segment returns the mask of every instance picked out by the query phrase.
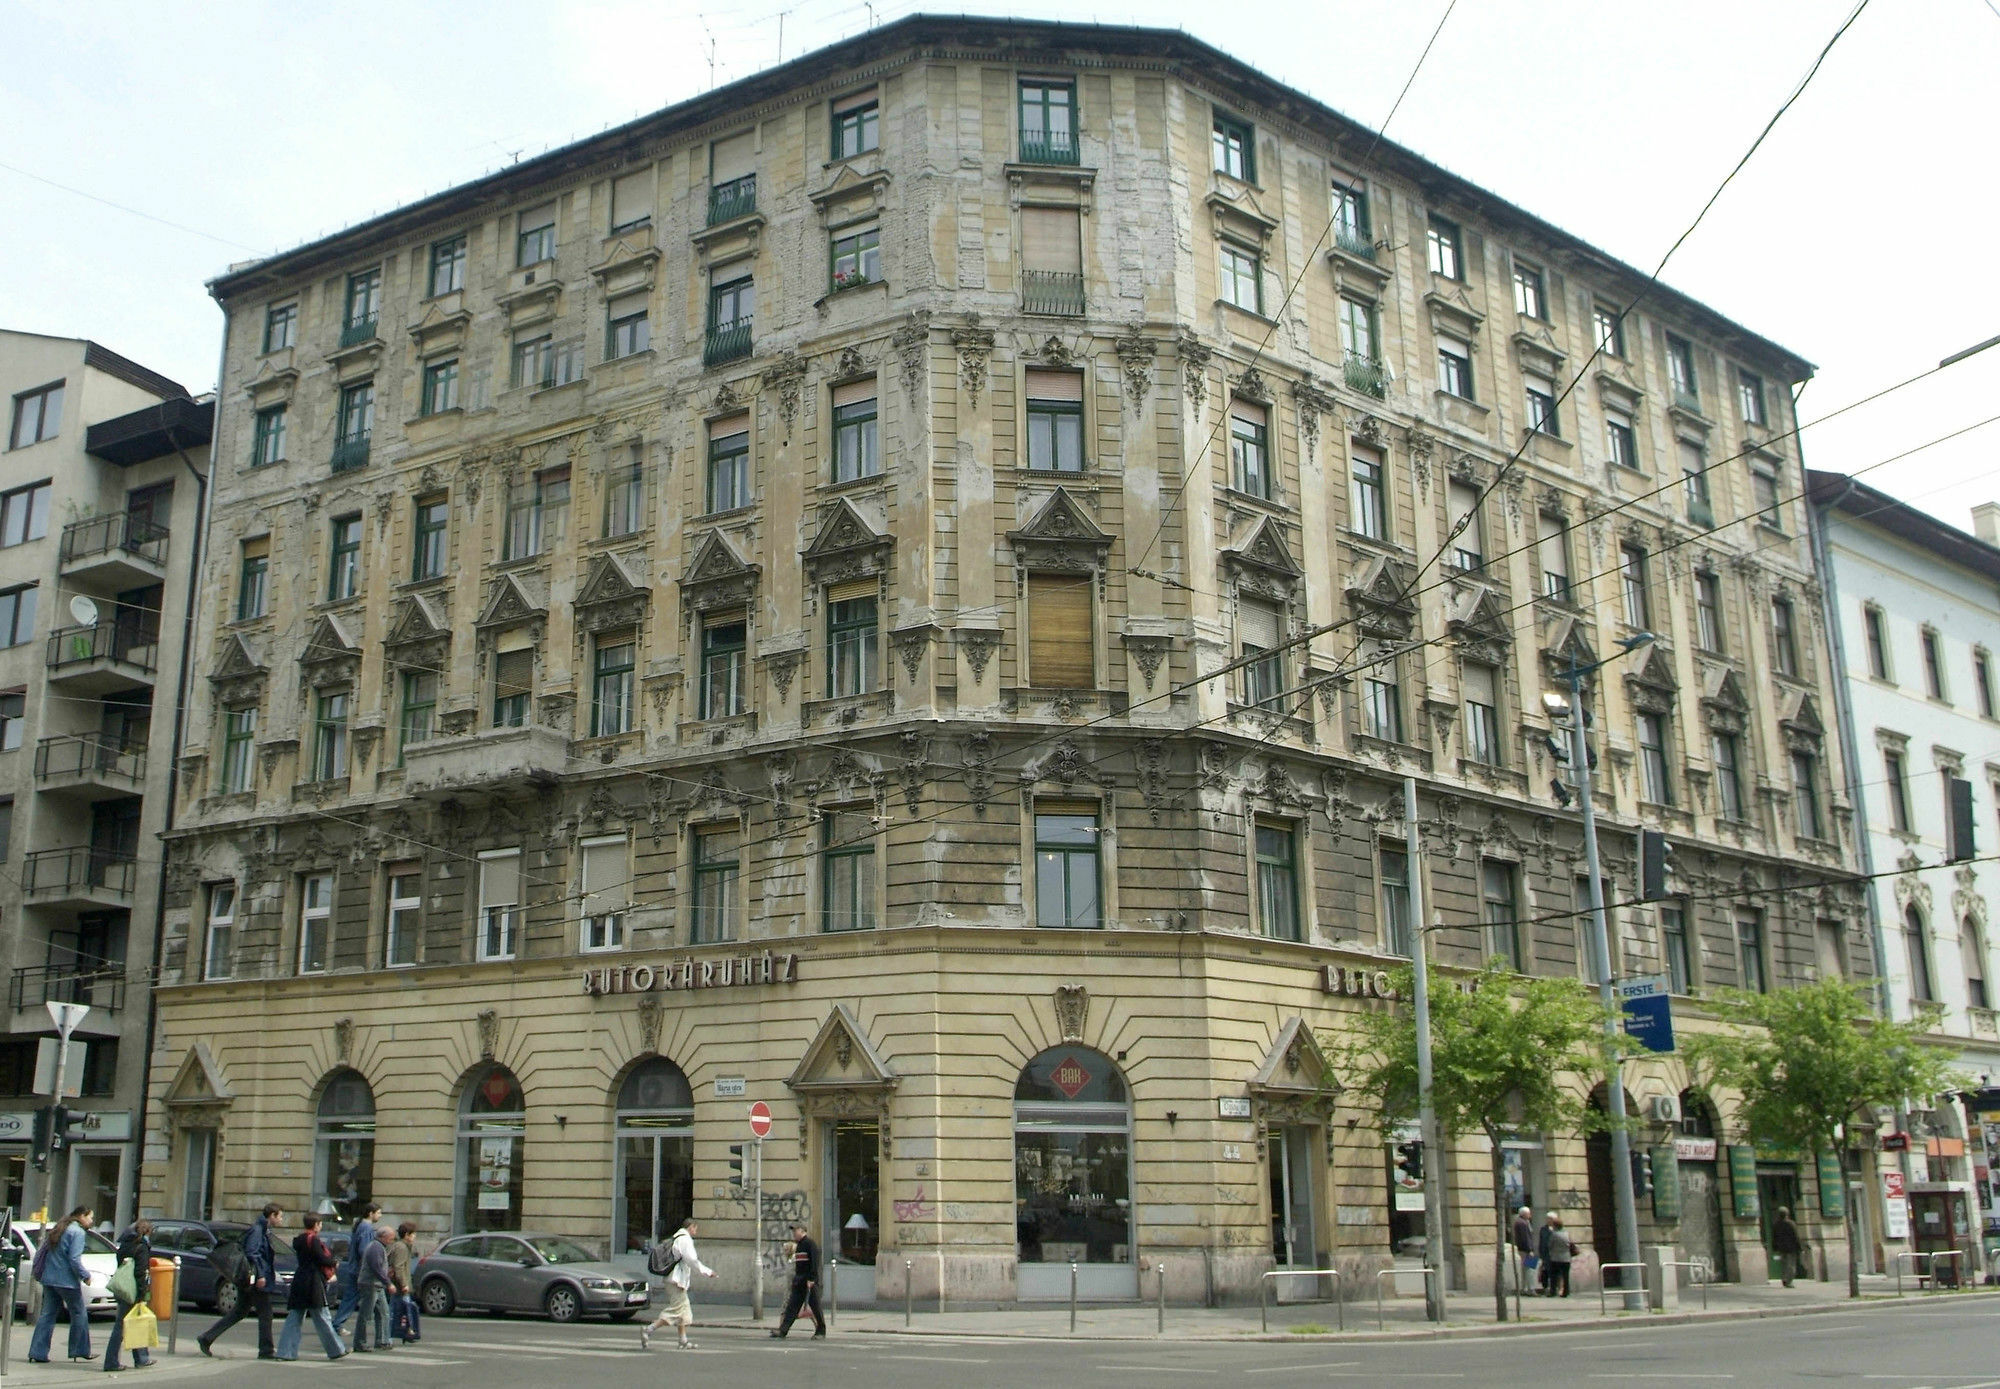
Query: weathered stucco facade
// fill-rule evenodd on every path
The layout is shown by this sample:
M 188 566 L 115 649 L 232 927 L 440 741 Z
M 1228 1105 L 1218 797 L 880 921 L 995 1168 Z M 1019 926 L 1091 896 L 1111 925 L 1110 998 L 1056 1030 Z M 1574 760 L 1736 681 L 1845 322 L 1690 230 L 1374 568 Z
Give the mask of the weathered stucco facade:
M 727 1163 L 751 1098 L 779 1111 L 765 1166 L 773 1220 L 804 1208 L 847 1256 L 879 1251 L 875 1288 L 975 1300 L 1054 1294 L 1076 1259 L 1092 1292 L 1131 1296 L 1163 1262 L 1174 1299 L 1249 1295 L 1274 1257 L 1379 1264 L 1400 1236 L 1387 1140 L 1319 1052 L 1402 956 L 1400 776 L 1420 777 L 1424 889 L 1448 966 L 1506 952 L 1526 971 L 1580 974 L 1578 822 L 1553 796 L 1541 694 L 1558 667 L 1645 626 L 1659 642 L 1609 673 L 1594 702 L 1613 900 L 1633 899 L 1633 829 L 1662 826 L 1679 846 L 1675 902 L 1616 911 L 1618 972 L 1674 971 L 1681 991 L 1871 968 L 1856 899 L 1828 885 L 1848 861 L 1837 748 L 1819 723 L 1827 661 L 1800 520 L 1788 390 L 1808 366 L 1693 302 L 1657 290 L 1568 397 L 1545 410 L 1526 393 L 1591 357 L 1594 310 L 1635 296 L 1635 272 L 1386 144 L 1357 169 L 1367 132 L 1179 34 L 1035 24 L 910 20 L 225 278 L 214 287 L 230 318 L 209 587 L 170 891 L 146 1208 L 351 1200 L 367 1132 L 372 1195 L 427 1229 L 552 1228 L 624 1250 L 690 1198 L 732 1282 L 747 1278 L 750 1224 Z M 1574 1135 L 1522 1140 L 1522 1195 L 1585 1212 L 1610 1176 Z M 1757 1278 L 1755 1206 L 1713 1228 L 1715 1259 Z M 1627 1074 L 1634 1101 L 1677 1098 L 1688 1081 L 1671 1059 Z M 1466 1192 L 1455 1229 L 1475 1282 L 1492 1210 Z M 239 605 L 238 566 L 271 554 L 268 610 Z M 1368 205 L 1333 236 L 1331 192 L 1354 179 Z

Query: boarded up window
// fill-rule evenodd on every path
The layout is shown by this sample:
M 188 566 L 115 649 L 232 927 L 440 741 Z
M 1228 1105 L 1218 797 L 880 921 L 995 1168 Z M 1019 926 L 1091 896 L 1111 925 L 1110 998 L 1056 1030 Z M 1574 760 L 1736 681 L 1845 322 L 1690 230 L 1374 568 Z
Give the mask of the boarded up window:
M 1045 688 L 1095 689 L 1091 591 L 1093 580 L 1088 576 L 1054 575 L 1029 575 L 1028 584 L 1029 674 L 1032 685 Z
M 1030 207 L 1022 209 L 1022 265 L 1026 270 L 1072 274 L 1082 274 L 1078 214 L 1071 209 Z

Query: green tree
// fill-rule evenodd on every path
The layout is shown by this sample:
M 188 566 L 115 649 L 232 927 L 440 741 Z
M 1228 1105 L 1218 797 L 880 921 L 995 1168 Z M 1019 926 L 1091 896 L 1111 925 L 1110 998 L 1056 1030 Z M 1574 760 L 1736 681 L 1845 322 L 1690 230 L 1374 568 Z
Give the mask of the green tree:
M 1569 1078 L 1603 1070 L 1607 1015 L 1594 991 L 1576 979 L 1521 977 L 1494 960 L 1476 975 L 1456 979 L 1433 972 L 1430 996 L 1434 1106 L 1440 1142 L 1449 1149 L 1459 1137 L 1482 1131 L 1491 1143 L 1491 1177 L 1496 1215 L 1495 1274 L 1496 1318 L 1507 1320 L 1505 1268 L 1510 1216 L 1504 1197 L 1503 1139 L 1518 1133 L 1563 1133 L 1603 1121 L 1588 1111 L 1585 1094 Z M 1414 1009 L 1406 1003 L 1393 1009 L 1362 1013 L 1351 1041 L 1331 1044 L 1351 1085 L 1378 1103 L 1385 1129 L 1419 1115 Z M 1414 973 L 1406 967 L 1394 977 L 1402 998 L 1411 997 Z M 1620 1033 L 1611 1045 L 1627 1051 L 1632 1043 Z
M 1859 1295 L 1854 1213 L 1850 1198 L 1853 1157 L 1845 1140 L 1847 1122 L 1874 1106 L 1893 1105 L 1909 1097 L 1929 1097 L 1964 1084 L 1952 1072 L 1948 1056 L 1927 1041 L 1928 1016 L 1898 1023 L 1874 1015 L 1866 985 L 1833 979 L 1767 993 L 1724 992 L 1712 1002 L 1730 1029 L 1692 1037 L 1683 1046 L 1692 1074 L 1740 1093 L 1739 1125 L 1754 1144 L 1803 1152 L 1835 1152 L 1840 1160 L 1849 1251 L 1848 1279 L 1851 1298 Z

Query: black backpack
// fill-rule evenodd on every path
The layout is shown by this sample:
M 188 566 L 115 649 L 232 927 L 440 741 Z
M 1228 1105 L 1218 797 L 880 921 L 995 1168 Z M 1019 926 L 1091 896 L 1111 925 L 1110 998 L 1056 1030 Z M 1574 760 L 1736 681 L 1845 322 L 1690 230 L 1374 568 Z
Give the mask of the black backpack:
M 673 1272 L 679 1261 L 673 1250 L 671 1241 L 663 1240 L 654 1244 L 648 1251 L 647 1265 L 649 1273 L 658 1277 L 666 1277 Z
M 249 1261 L 240 1244 L 232 1241 L 218 1243 L 209 1253 L 208 1257 L 217 1274 L 219 1282 L 247 1287 L 251 1280 L 251 1269 Z

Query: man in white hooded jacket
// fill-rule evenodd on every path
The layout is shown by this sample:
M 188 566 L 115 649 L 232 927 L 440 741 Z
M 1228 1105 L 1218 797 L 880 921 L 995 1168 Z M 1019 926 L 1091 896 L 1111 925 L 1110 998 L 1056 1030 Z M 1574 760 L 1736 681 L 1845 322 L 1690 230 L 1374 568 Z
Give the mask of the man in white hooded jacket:
M 671 1248 L 673 1267 L 663 1280 L 664 1306 L 658 1317 L 640 1332 L 642 1349 L 649 1349 L 652 1333 L 670 1324 L 678 1326 L 678 1348 L 691 1349 L 693 1344 L 688 1336 L 692 1313 L 688 1290 L 696 1273 L 709 1278 L 716 1276 L 714 1271 L 700 1261 L 694 1240 L 698 1228 L 697 1221 L 690 1215 L 673 1238 Z

